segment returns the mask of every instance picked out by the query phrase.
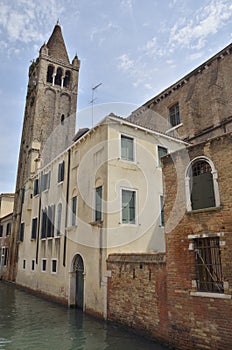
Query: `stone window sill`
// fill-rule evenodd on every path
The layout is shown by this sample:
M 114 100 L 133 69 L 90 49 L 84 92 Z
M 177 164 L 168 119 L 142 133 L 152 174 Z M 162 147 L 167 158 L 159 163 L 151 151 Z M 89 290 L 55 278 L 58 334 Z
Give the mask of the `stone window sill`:
M 187 211 L 186 212 L 187 215 L 196 214 L 201 213 L 214 211 L 218 211 L 222 209 L 222 206 L 218 206 L 220 207 L 216 207 L 204 208 L 195 210 Z
M 190 292 L 190 295 L 193 296 L 203 297 L 219 299 L 231 299 L 232 297 L 232 296 L 228 294 L 218 293 L 202 292 Z

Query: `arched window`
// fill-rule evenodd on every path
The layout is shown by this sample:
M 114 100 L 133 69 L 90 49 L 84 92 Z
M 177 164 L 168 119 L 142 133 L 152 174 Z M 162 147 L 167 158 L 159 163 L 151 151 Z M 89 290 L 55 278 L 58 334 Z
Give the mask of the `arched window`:
M 188 211 L 201 209 L 214 207 L 220 205 L 218 186 L 217 179 L 217 172 L 212 162 L 208 158 L 204 157 L 196 157 L 190 164 L 187 169 L 186 176 L 186 189 L 187 209 Z
M 47 75 L 47 82 L 52 83 L 53 81 L 53 77 L 54 67 L 50 65 L 48 66 Z
M 66 71 L 65 74 L 63 86 L 65 87 L 69 87 L 70 82 L 71 72 L 70 71 Z
M 55 81 L 55 85 L 57 85 L 61 86 L 62 76 L 62 69 L 59 67 L 58 67 L 56 72 Z

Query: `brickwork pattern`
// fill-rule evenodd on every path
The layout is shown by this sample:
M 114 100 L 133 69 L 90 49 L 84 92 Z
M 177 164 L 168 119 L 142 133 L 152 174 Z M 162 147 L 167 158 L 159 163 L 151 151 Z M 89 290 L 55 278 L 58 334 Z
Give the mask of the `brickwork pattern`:
M 167 339 L 166 284 L 165 254 L 150 254 L 112 254 L 108 256 L 107 267 L 112 273 L 112 277 L 108 279 L 108 300 L 107 319 L 118 322 L 124 325 L 138 331 L 143 334 L 157 339 L 163 341 Z

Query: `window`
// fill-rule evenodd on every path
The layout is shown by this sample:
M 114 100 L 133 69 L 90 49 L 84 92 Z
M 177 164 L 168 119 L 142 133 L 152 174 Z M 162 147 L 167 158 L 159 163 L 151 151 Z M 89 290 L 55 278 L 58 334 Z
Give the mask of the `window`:
M 164 226 L 164 199 L 162 194 L 160 197 L 160 224 L 163 228 Z
M 197 290 L 205 292 L 210 292 L 223 293 L 224 291 L 223 286 L 223 282 L 220 251 L 219 237 L 208 237 L 206 238 L 199 238 L 195 239 L 195 253 L 196 263 L 197 285 Z
M 57 226 L 56 235 L 59 236 L 61 235 L 61 230 L 62 214 L 62 204 L 60 203 L 58 204 L 57 213 Z
M 23 242 L 24 238 L 24 223 L 23 221 L 20 225 L 19 240 L 21 242 Z
M 214 166 L 214 165 L 210 159 L 204 156 L 200 157 L 194 158 L 187 168 L 186 173 L 185 181 L 187 209 L 189 211 L 194 210 L 205 209 L 213 207 L 220 207 L 220 197 L 219 192 L 217 171 Z
M 133 138 L 122 135 L 121 136 L 121 159 L 129 161 L 134 161 L 134 140 Z
M 7 266 L 8 260 L 8 248 L 4 247 L 2 250 L 3 264 L 3 266 Z
M 61 163 L 59 163 L 58 168 L 58 182 L 62 182 L 64 179 L 64 163 L 65 165 L 64 161 Z
M 169 118 L 171 126 L 173 127 L 180 124 L 180 118 L 179 107 L 179 103 L 177 103 L 170 108 L 169 109 Z
M 127 190 L 122 190 L 122 223 L 125 224 L 135 224 L 135 209 L 136 193 L 135 191 Z
M 35 260 L 33 259 L 31 263 L 31 270 L 34 271 L 35 271 Z
M 61 86 L 62 74 L 63 76 L 62 69 L 59 67 L 58 67 L 56 72 L 55 81 L 55 85 L 57 85 Z
M 32 228 L 31 235 L 31 239 L 36 239 L 37 235 L 37 224 L 38 220 L 37 218 L 33 218 L 32 221 Z
M 95 189 L 95 221 L 102 221 L 102 186 L 100 186 Z
M 0 225 L 0 237 L 3 237 L 3 225 Z
M 35 179 L 34 181 L 34 185 L 33 194 L 35 196 L 39 194 L 39 179 Z
M 54 237 L 54 227 L 55 211 L 55 205 L 51 205 L 53 206 L 48 206 L 47 215 L 48 213 L 47 218 L 46 235 L 48 237 Z
M 66 71 L 65 74 L 63 86 L 65 87 L 69 87 L 70 81 L 71 72 L 70 71 Z
M 26 260 L 24 258 L 23 261 L 22 268 L 25 269 L 26 269 Z
M 57 259 L 52 259 L 51 262 L 51 273 L 57 273 Z
M 53 81 L 53 75 L 54 67 L 50 65 L 48 66 L 47 75 L 47 82 L 52 83 Z
M 71 221 L 71 225 L 74 226 L 76 225 L 76 219 L 77 203 L 77 198 L 76 196 L 72 198 L 72 214 Z
M 42 209 L 42 217 L 41 232 L 41 239 L 42 239 L 46 238 L 47 230 L 47 211 L 46 207 L 43 211 Z
M 214 189 L 213 184 L 212 171 L 209 163 L 203 160 L 193 163 L 191 171 L 192 173 L 190 185 L 191 185 L 191 196 L 192 210 L 195 210 L 205 208 L 214 207 L 215 205 Z
M 50 172 L 49 172 L 45 174 L 42 174 L 41 181 L 41 191 L 45 191 L 45 190 L 49 189 L 50 185 Z
M 7 223 L 6 234 L 6 236 L 9 236 L 11 233 L 11 223 Z
M 47 260 L 46 259 L 42 259 L 42 272 L 46 272 L 46 268 Z
M 162 167 L 161 157 L 165 156 L 168 152 L 167 148 L 160 146 L 158 146 L 158 161 L 159 167 Z

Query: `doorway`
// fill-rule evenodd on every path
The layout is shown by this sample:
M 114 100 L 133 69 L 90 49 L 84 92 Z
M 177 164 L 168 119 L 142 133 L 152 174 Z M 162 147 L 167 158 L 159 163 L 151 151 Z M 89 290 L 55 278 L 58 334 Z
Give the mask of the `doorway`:
M 82 257 L 78 254 L 74 257 L 73 266 L 73 271 L 75 275 L 75 307 L 79 308 L 83 310 L 84 302 L 84 265 Z

